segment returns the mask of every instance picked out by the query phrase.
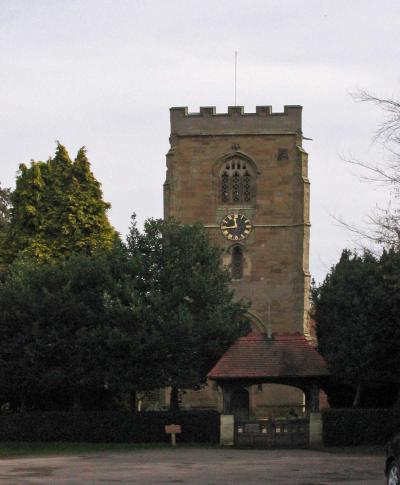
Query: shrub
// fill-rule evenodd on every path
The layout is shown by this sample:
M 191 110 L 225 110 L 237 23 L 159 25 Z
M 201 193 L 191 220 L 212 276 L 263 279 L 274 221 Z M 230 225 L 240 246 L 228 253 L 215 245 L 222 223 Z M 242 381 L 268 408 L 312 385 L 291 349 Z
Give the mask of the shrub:
M 323 440 L 325 446 L 371 445 L 374 444 L 384 444 L 396 433 L 400 430 L 400 412 L 396 409 L 327 409 L 322 412 L 323 428 Z
M 104 442 L 159 443 L 170 441 L 170 436 L 165 434 L 165 424 L 180 424 L 183 432 L 177 436 L 177 442 L 190 443 L 219 443 L 219 413 L 215 411 L 181 411 L 176 413 L 162 412 L 145 412 L 134 414 L 106 411 L 103 412 L 82 412 L 78 413 L 64 412 L 44 412 L 5 414 L 0 416 L 0 441 L 21 441 L 32 442 L 36 441 L 85 442 Z

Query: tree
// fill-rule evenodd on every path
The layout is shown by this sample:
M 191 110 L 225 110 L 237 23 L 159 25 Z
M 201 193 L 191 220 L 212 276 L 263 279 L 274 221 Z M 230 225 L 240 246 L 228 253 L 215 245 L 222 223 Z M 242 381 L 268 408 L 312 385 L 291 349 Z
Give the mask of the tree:
M 380 354 L 380 361 L 381 367 L 384 367 L 386 374 L 385 379 L 397 389 L 397 405 L 400 406 L 400 378 L 398 370 L 398 365 L 400 358 L 400 254 L 398 250 L 391 249 L 387 251 L 385 249 L 379 260 L 379 268 L 381 277 L 383 297 L 379 313 L 379 326 L 381 333 L 381 339 L 378 341 L 383 343 Z
M 56 258 L 67 257 L 76 252 L 90 254 L 99 249 L 110 249 L 117 235 L 107 219 L 106 212 L 110 205 L 103 201 L 100 185 L 91 172 L 85 148 L 79 149 L 75 162 L 71 160 L 64 146 L 58 143 L 55 156 L 46 162 L 32 162 L 29 168 L 22 163 L 17 179 L 16 188 L 11 195 L 11 208 L 10 221 L 3 246 L 3 259 L 7 262 L 11 262 L 18 256 L 32 257 L 39 261 L 48 261 Z
M 42 396 L 73 396 L 77 408 L 85 395 L 106 389 L 117 395 L 169 386 L 174 389 L 173 396 L 177 397 L 177 389 L 197 388 L 203 383 L 210 368 L 234 340 L 248 331 L 246 305 L 233 301 L 228 272 L 220 268 L 220 251 L 209 243 L 206 232 L 200 225 L 188 226 L 174 222 L 148 220 L 142 235 L 133 224 L 126 248 L 120 244 L 109 250 L 87 255 L 81 252 L 48 264 L 34 260 L 18 259 L 10 265 L 5 279 L 0 285 L 0 386 L 3 402 L 12 401 L 15 407 L 23 404 L 30 408 L 39 408 L 44 405 Z
M 136 384 L 145 385 L 146 367 L 147 362 L 141 351 L 141 344 L 145 339 L 145 330 L 140 319 L 140 303 L 135 288 L 135 278 L 136 270 L 125 249 L 117 246 L 112 251 L 98 252 L 93 255 L 78 254 L 54 264 L 38 263 L 21 259 L 13 263 L 4 282 L 0 284 L 0 385 L 2 401 L 14 402 L 14 407 L 22 404 L 31 408 L 39 408 L 43 403 L 41 396 L 47 396 L 48 401 L 54 400 L 56 396 L 62 396 L 65 403 L 54 406 L 67 405 L 72 395 L 76 408 L 85 395 L 104 392 L 106 388 L 114 394 L 125 394 L 135 389 Z M 90 401 L 87 405 L 96 407 L 96 403 Z M 44 404 L 51 407 L 51 402 Z
M 210 243 L 207 233 L 201 224 L 185 225 L 173 220 L 146 220 L 143 233 L 138 232 L 134 216 L 127 242 L 129 253 L 135 260 L 140 261 L 137 279 L 137 287 L 142 297 L 143 318 L 146 322 L 147 334 L 151 340 L 147 350 L 153 354 L 151 367 L 154 378 L 154 387 L 171 386 L 171 408 L 177 408 L 177 389 L 198 389 L 206 380 L 207 373 L 233 341 L 248 332 L 249 327 L 246 315 L 247 306 L 242 302 L 234 301 L 233 294 L 229 287 L 229 273 L 220 266 L 221 251 Z
M 0 186 L 0 248 L 2 245 L 5 237 L 9 222 L 10 214 L 10 196 L 11 192 L 9 188 L 4 188 Z M 0 270 L 3 269 L 0 263 Z
M 400 342 L 399 319 L 399 292 L 398 279 L 400 266 L 399 256 L 394 252 L 385 252 L 380 261 L 367 252 L 361 256 L 344 249 L 339 262 L 333 267 L 322 284 L 312 290 L 318 345 L 318 349 L 325 359 L 332 374 L 340 381 L 354 387 L 355 391 L 353 406 L 359 405 L 362 391 L 366 388 L 370 389 L 381 385 L 399 382 L 395 363 L 400 355 L 399 346 Z
M 9 221 L 10 197 L 10 192 L 11 192 L 9 188 L 4 188 L 0 186 L 0 234 L 3 234 L 5 232 L 7 225 Z
M 365 231 L 359 227 L 340 221 L 347 228 L 365 240 L 383 248 L 383 253 L 375 259 L 375 282 L 373 283 L 366 272 L 364 283 L 362 273 L 369 270 L 371 256 L 357 257 L 350 257 L 350 253 L 335 266 L 322 285 L 314 290 L 314 300 L 320 320 L 318 324 L 321 340 L 321 352 L 325 351 L 327 360 L 332 359 L 332 368 L 337 368 L 337 374 L 354 385 L 356 380 L 358 391 L 355 402 L 359 401 L 360 389 L 368 384 L 368 375 L 372 381 L 385 383 L 391 391 L 399 388 L 399 379 L 396 367 L 399 359 L 400 339 L 399 331 L 400 265 L 400 102 L 395 99 L 376 96 L 366 91 L 359 91 L 353 95 L 356 101 L 375 104 L 382 112 L 384 117 L 375 134 L 374 141 L 379 143 L 383 149 L 381 159 L 377 161 L 372 160 L 347 159 L 348 162 L 361 168 L 361 179 L 389 188 L 390 199 L 387 208 L 378 207 L 368 215 L 369 227 Z M 361 348 L 358 360 L 356 355 L 353 362 L 360 362 L 360 374 L 357 379 L 357 370 L 349 367 L 350 377 L 344 370 L 339 368 L 341 358 L 343 367 L 349 362 L 346 351 L 348 343 L 343 344 L 343 356 L 336 352 L 337 346 L 333 348 L 330 357 L 329 346 L 329 335 L 336 333 L 337 345 L 347 336 L 346 330 L 341 329 L 335 314 L 344 303 L 327 299 L 325 294 L 330 291 L 350 300 L 354 297 L 362 303 L 353 313 L 364 318 L 364 329 L 369 332 L 366 339 L 363 334 L 354 344 Z M 355 279 L 343 295 L 333 284 L 339 271 L 343 271 L 346 266 L 348 271 L 348 279 Z M 359 268 L 351 276 L 351 266 Z M 351 319 L 350 308 L 344 315 Z M 354 332 L 358 328 L 353 324 L 349 326 Z M 341 289 L 343 281 L 337 283 Z M 328 311 L 333 312 L 329 318 Z
M 361 179 L 390 188 L 392 197 L 386 208 L 378 207 L 368 217 L 370 229 L 366 231 L 340 220 L 340 222 L 358 235 L 386 248 L 395 248 L 400 251 L 400 209 L 399 205 L 400 197 L 400 102 L 393 98 L 385 98 L 376 96 L 362 89 L 353 95 L 355 101 L 373 103 L 380 108 L 384 116 L 383 122 L 379 125 L 374 138 L 376 142 L 380 143 L 384 150 L 384 157 L 378 161 L 369 161 L 350 158 L 345 161 L 362 168 Z

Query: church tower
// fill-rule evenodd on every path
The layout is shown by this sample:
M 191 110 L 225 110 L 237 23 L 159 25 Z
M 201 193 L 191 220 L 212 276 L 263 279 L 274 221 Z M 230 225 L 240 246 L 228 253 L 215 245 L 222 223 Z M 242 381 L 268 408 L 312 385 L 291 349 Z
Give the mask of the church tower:
M 174 217 L 185 224 L 200 220 L 208 230 L 211 240 L 223 249 L 223 263 L 230 269 L 236 297 L 251 301 L 250 316 L 253 331 L 270 339 L 277 335 L 309 335 L 309 235 L 310 231 L 309 212 L 309 182 L 307 172 L 307 154 L 302 147 L 302 106 L 284 106 L 284 113 L 273 113 L 270 106 L 258 106 L 255 113 L 244 113 L 243 107 L 228 107 L 228 113 L 216 113 L 215 107 L 201 107 L 199 113 L 189 113 L 186 107 L 170 108 L 171 124 L 170 149 L 167 155 L 167 173 L 164 188 L 164 217 Z M 285 414 L 290 410 L 304 411 L 305 396 L 300 389 L 278 384 L 260 384 L 251 386 L 245 391 L 248 401 L 248 412 L 253 416 L 267 417 Z M 219 385 L 210 382 L 204 390 L 187 392 L 182 396 L 183 406 L 222 409 L 222 394 Z M 283 368 L 291 365 L 287 362 L 281 362 Z
M 208 230 L 212 241 L 223 248 L 223 261 L 231 270 L 233 287 L 237 297 L 252 301 L 250 311 L 253 329 L 261 333 L 299 332 L 308 335 L 309 282 L 309 182 L 307 176 L 307 153 L 302 149 L 301 106 L 284 106 L 284 113 L 273 113 L 270 106 L 258 106 L 255 113 L 244 113 L 243 107 L 228 107 L 228 113 L 218 114 L 213 107 L 201 107 L 199 113 L 188 113 L 187 108 L 171 108 L 171 147 L 167 155 L 167 174 L 164 189 L 164 217 L 173 216 L 185 224 L 200 220 Z

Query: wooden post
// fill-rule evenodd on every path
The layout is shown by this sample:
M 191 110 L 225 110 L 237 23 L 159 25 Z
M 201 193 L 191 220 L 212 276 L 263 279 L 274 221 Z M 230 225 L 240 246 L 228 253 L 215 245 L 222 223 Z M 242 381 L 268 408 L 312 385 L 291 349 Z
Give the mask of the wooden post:
M 234 416 L 232 415 L 220 414 L 220 444 L 223 446 L 234 446 Z
M 165 426 L 165 433 L 167 434 L 171 434 L 171 444 L 174 448 L 176 445 L 176 434 L 182 433 L 181 432 L 181 426 L 179 425 L 171 424 Z
M 314 448 L 323 446 L 323 426 L 321 413 L 317 412 L 310 412 L 309 421 L 309 444 L 311 448 Z

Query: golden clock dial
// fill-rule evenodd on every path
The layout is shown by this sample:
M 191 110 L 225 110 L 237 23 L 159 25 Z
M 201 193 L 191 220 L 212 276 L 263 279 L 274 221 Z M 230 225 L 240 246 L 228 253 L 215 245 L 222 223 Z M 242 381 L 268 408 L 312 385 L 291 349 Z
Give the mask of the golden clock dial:
M 245 216 L 241 214 L 234 213 L 226 216 L 220 223 L 220 228 L 224 237 L 232 241 L 237 241 L 245 239 L 250 234 L 252 227 L 250 220 Z

